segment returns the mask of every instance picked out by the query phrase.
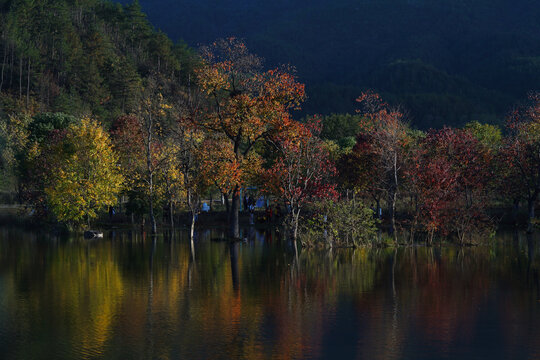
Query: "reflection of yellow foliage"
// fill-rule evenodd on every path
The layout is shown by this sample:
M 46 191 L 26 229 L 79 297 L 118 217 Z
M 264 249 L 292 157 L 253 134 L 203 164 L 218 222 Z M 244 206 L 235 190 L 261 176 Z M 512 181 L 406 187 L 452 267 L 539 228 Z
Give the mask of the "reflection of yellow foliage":
M 79 346 L 82 353 L 96 355 L 102 354 L 111 333 L 111 329 L 117 310 L 122 301 L 124 286 L 117 264 L 108 249 L 104 248 L 93 249 L 89 252 L 79 248 L 77 252 L 72 248 L 68 247 L 59 250 L 58 257 L 51 265 L 45 276 L 45 281 L 48 291 L 47 297 L 58 307 L 64 311 L 56 316 L 66 316 L 62 321 L 69 324 L 72 328 L 70 334 L 74 337 L 73 341 Z

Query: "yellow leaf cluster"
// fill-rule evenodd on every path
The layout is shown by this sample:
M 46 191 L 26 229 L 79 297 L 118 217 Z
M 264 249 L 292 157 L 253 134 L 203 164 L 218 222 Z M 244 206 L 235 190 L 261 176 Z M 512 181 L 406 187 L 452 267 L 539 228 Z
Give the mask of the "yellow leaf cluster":
M 64 139 L 54 148 L 58 161 L 53 165 L 48 184 L 45 190 L 51 209 L 59 220 L 70 223 L 80 223 L 85 219 L 89 220 L 97 217 L 99 211 L 115 204 L 124 179 L 118 165 L 118 156 L 114 151 L 108 134 L 97 121 L 85 117 L 80 123 L 71 125 L 68 129 Z

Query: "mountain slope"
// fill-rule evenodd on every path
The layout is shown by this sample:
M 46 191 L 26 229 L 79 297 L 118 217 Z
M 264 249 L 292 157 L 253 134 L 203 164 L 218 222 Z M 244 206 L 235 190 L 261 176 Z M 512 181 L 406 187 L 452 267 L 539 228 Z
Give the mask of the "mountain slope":
M 499 121 L 509 107 L 530 90 L 540 87 L 540 7 L 534 0 L 442 0 L 438 1 L 418 0 L 292 0 L 288 1 L 238 0 L 140 0 L 151 21 L 174 39 L 183 38 L 192 46 L 207 43 L 219 37 L 235 36 L 244 38 L 252 50 L 266 59 L 269 66 L 287 62 L 296 66 L 301 80 L 305 81 L 311 99 L 306 105 L 306 112 L 354 111 L 354 99 L 363 88 L 374 88 L 392 100 L 403 104 L 410 109 L 413 120 L 420 127 L 440 126 L 444 123 L 459 124 L 472 119 Z

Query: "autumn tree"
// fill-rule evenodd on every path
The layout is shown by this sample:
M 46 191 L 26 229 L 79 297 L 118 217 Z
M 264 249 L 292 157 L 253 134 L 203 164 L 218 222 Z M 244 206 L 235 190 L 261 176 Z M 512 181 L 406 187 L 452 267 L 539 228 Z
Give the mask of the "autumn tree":
M 363 120 L 360 125 L 362 134 L 367 138 L 368 142 L 366 146 L 374 163 L 374 168 L 379 173 L 370 181 L 380 181 L 379 188 L 383 188 L 387 194 L 389 215 L 391 222 L 390 232 L 394 234 L 394 238 L 397 243 L 397 238 L 395 217 L 396 205 L 400 182 L 403 159 L 403 148 L 406 137 L 407 126 L 405 122 L 403 113 L 398 109 L 390 106 L 382 100 L 380 96 L 372 92 L 365 92 L 356 101 L 362 106 L 358 112 L 363 115 Z
M 277 160 L 262 173 L 266 191 L 279 197 L 289 208 L 289 225 L 292 230 L 293 240 L 297 239 L 300 214 L 307 204 L 317 199 L 338 198 L 333 178 L 336 174 L 335 165 L 329 160 L 329 154 L 323 143 L 318 137 L 321 130 L 320 120 L 315 118 L 306 124 L 297 124 L 288 131 L 275 136 L 272 141 L 277 153 Z
M 95 121 L 85 117 L 79 124 L 72 124 L 65 131 L 56 133 L 46 146 L 40 158 L 42 165 L 47 167 L 45 191 L 50 208 L 58 220 L 72 224 L 80 224 L 85 219 L 89 225 L 91 219 L 96 218 L 100 210 L 117 203 L 117 196 L 121 189 L 123 178 L 117 166 L 118 156 L 114 151 L 108 133 Z
M 139 121 L 135 115 L 125 115 L 117 118 L 113 123 L 110 132 L 114 149 L 119 156 L 119 165 L 125 178 L 122 195 L 127 197 L 128 200 L 126 205 L 127 213 L 132 215 L 132 223 L 135 219 L 135 215 L 142 216 L 147 213 L 147 204 L 146 185 L 144 181 L 144 171 L 146 162 L 144 140 L 142 129 Z
M 178 165 L 178 170 L 182 178 L 182 188 L 185 198 L 186 204 L 191 213 L 190 238 L 193 242 L 194 231 L 197 217 L 201 209 L 201 197 L 210 186 L 211 180 L 207 175 L 204 168 L 207 164 L 205 162 L 203 148 L 205 144 L 205 133 L 186 118 L 180 118 L 177 123 L 175 132 L 176 142 L 179 151 L 177 155 Z
M 136 115 L 141 131 L 142 141 L 144 145 L 145 160 L 144 179 L 146 186 L 149 208 L 149 214 L 152 234 L 157 234 L 157 225 L 155 213 L 156 198 L 155 197 L 156 186 L 155 182 L 157 173 L 161 170 L 162 165 L 167 162 L 167 153 L 163 151 L 163 140 L 166 136 L 168 126 L 167 121 L 170 122 L 169 113 L 172 107 L 165 99 L 163 95 L 163 86 L 157 78 L 149 78 L 142 95 L 138 110 Z
M 18 177 L 19 184 L 19 190 L 21 199 L 33 205 L 35 215 L 44 217 L 48 215 L 47 206 L 47 201 L 45 193 L 45 181 L 48 177 L 47 173 L 49 165 L 47 162 L 40 162 L 43 157 L 43 152 L 48 146 L 71 126 L 80 123 L 80 119 L 61 113 L 38 113 L 29 120 L 17 126 L 20 129 L 12 128 L 10 130 L 12 136 L 18 133 L 21 137 L 18 150 L 15 154 L 15 171 Z
M 528 230 L 530 233 L 533 229 L 533 220 L 535 216 L 535 208 L 540 192 L 540 93 L 531 93 L 526 104 L 514 110 L 510 115 L 507 122 L 507 128 L 509 135 L 506 139 L 505 145 L 502 151 L 502 159 L 507 166 L 505 175 L 506 177 L 505 182 L 509 188 L 516 189 L 520 189 L 521 196 L 515 195 L 515 201 L 519 201 L 520 197 L 525 199 L 527 203 L 528 217 Z
M 437 131 L 433 130 L 428 133 L 411 156 L 411 161 L 405 172 L 407 179 L 417 198 L 414 227 L 417 219 L 428 235 L 428 243 L 432 242 L 435 234 L 446 236 L 454 232 L 462 245 L 467 236 L 480 232 L 490 227 L 490 220 L 487 214 L 486 210 L 490 195 L 489 190 L 489 184 L 492 178 L 491 174 L 493 155 L 488 148 L 477 139 L 469 129 L 461 129 L 445 128 Z
M 347 193 L 352 192 L 353 198 L 357 196 L 361 196 L 365 199 L 376 202 L 374 209 L 380 219 L 381 201 L 385 193 L 386 187 L 386 174 L 379 167 L 378 158 L 370 134 L 361 133 L 356 136 L 356 142 L 351 152 L 343 154 L 338 160 L 337 165 L 339 176 L 339 182 L 342 187 Z
M 155 210 L 161 198 L 172 189 L 167 187 L 173 185 L 169 181 L 174 171 L 174 161 L 170 159 L 176 155 L 176 146 L 171 139 L 171 129 L 174 123 L 173 107 L 163 94 L 168 91 L 169 82 L 156 75 L 147 79 L 141 92 L 137 110 L 133 115 L 119 117 L 112 126 L 111 133 L 115 147 L 120 155 L 120 162 L 128 180 L 125 192 L 131 199 L 129 204 L 131 213 L 143 213 L 146 209 L 151 223 L 151 230 L 154 235 L 157 231 L 157 226 Z
M 290 110 L 297 109 L 304 97 L 304 85 L 298 83 L 290 69 L 277 69 L 266 71 L 261 71 L 261 60 L 249 52 L 244 44 L 233 38 L 225 40 L 218 40 L 210 46 L 202 48 L 203 65 L 197 72 L 199 83 L 202 91 L 207 97 L 206 115 L 200 125 L 209 130 L 220 134 L 230 144 L 226 149 L 229 166 L 238 169 L 237 178 L 233 184 L 230 229 L 230 237 L 239 238 L 239 218 L 240 190 L 244 183 L 245 178 L 240 164 L 253 153 L 254 146 L 265 138 L 290 126 L 291 121 Z
M 176 205 L 183 190 L 183 179 L 179 157 L 183 148 L 171 137 L 168 137 L 161 146 L 163 160 L 160 171 L 156 174 L 156 178 L 160 194 L 166 202 L 168 210 L 169 224 L 172 230 L 174 228 L 174 210 Z

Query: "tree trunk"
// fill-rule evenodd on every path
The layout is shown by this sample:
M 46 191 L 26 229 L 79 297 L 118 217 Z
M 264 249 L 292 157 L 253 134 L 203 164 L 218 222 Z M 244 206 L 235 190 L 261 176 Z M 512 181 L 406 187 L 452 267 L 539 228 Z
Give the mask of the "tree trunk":
M 190 240 L 190 246 L 192 261 L 195 261 L 195 252 L 194 243 L 193 236 Z
M 150 191 L 149 202 L 149 209 L 151 224 L 151 231 L 152 235 L 155 235 L 157 232 L 157 225 L 155 216 L 154 211 L 153 196 L 152 191 Z
M 513 204 L 512 216 L 513 218 L 514 226 L 518 227 L 518 223 L 519 219 L 518 220 L 519 212 L 519 206 L 520 200 L 518 199 L 514 199 Z
M 193 242 L 194 236 L 194 232 L 196 221 L 196 216 L 197 216 L 195 211 L 193 209 L 192 212 L 192 218 L 190 232 L 190 238 L 191 242 Z
M 532 234 L 534 225 L 533 224 L 533 220 L 535 216 L 535 211 L 536 197 L 538 196 L 534 196 L 528 199 L 528 223 L 527 232 Z
M 0 93 L 2 92 L 4 80 L 4 74 L 5 66 L 7 59 L 7 47 L 4 47 L 3 61 L 2 64 L 0 75 Z
M 22 71 L 23 67 L 22 60 L 22 54 L 19 59 L 19 99 L 22 99 Z
M 169 203 L 169 217 L 171 229 L 172 231 L 174 228 L 174 204 L 172 200 Z
M 157 232 L 157 226 L 154 212 L 153 193 L 153 187 L 152 152 L 152 143 L 153 119 L 150 115 L 147 121 L 146 129 L 147 133 L 146 151 L 147 159 L 146 158 L 148 175 L 149 194 L 149 198 L 151 227 L 152 227 L 151 232 L 154 236 Z
M 391 227 L 390 231 L 394 236 L 394 241 L 397 246 L 397 235 L 395 223 L 395 210 L 397 197 L 398 185 L 397 162 L 397 152 L 394 152 L 393 175 L 393 185 L 392 185 L 390 201 L 391 201 Z
M 230 222 L 230 206 L 228 196 L 226 193 L 222 193 L 223 204 L 225 205 L 227 221 L 228 225 Z
M 13 85 L 13 78 L 14 60 L 14 51 L 12 47 L 11 51 L 11 55 L 10 70 L 10 75 L 9 88 L 11 89 Z
M 394 190 L 391 201 L 392 201 L 391 206 L 391 233 L 393 234 L 395 243 L 397 246 L 398 241 L 397 236 L 396 226 L 395 217 L 395 211 L 397 196 L 397 192 L 398 191 Z
M 298 209 L 295 213 L 294 209 L 291 214 L 293 219 L 293 225 L 292 223 L 293 229 L 293 238 L 296 243 L 298 235 L 298 230 L 300 211 L 302 210 Z
M 394 234 L 395 226 L 394 228 L 395 223 L 394 219 L 395 203 L 395 190 L 392 185 L 388 192 L 388 212 L 390 223 L 390 228 L 389 230 L 390 234 Z
M 232 196 L 232 200 L 230 218 L 229 223 L 230 221 L 230 237 L 236 239 L 240 238 L 239 229 L 239 209 L 240 201 L 239 190 L 238 185 L 236 185 L 233 192 Z

